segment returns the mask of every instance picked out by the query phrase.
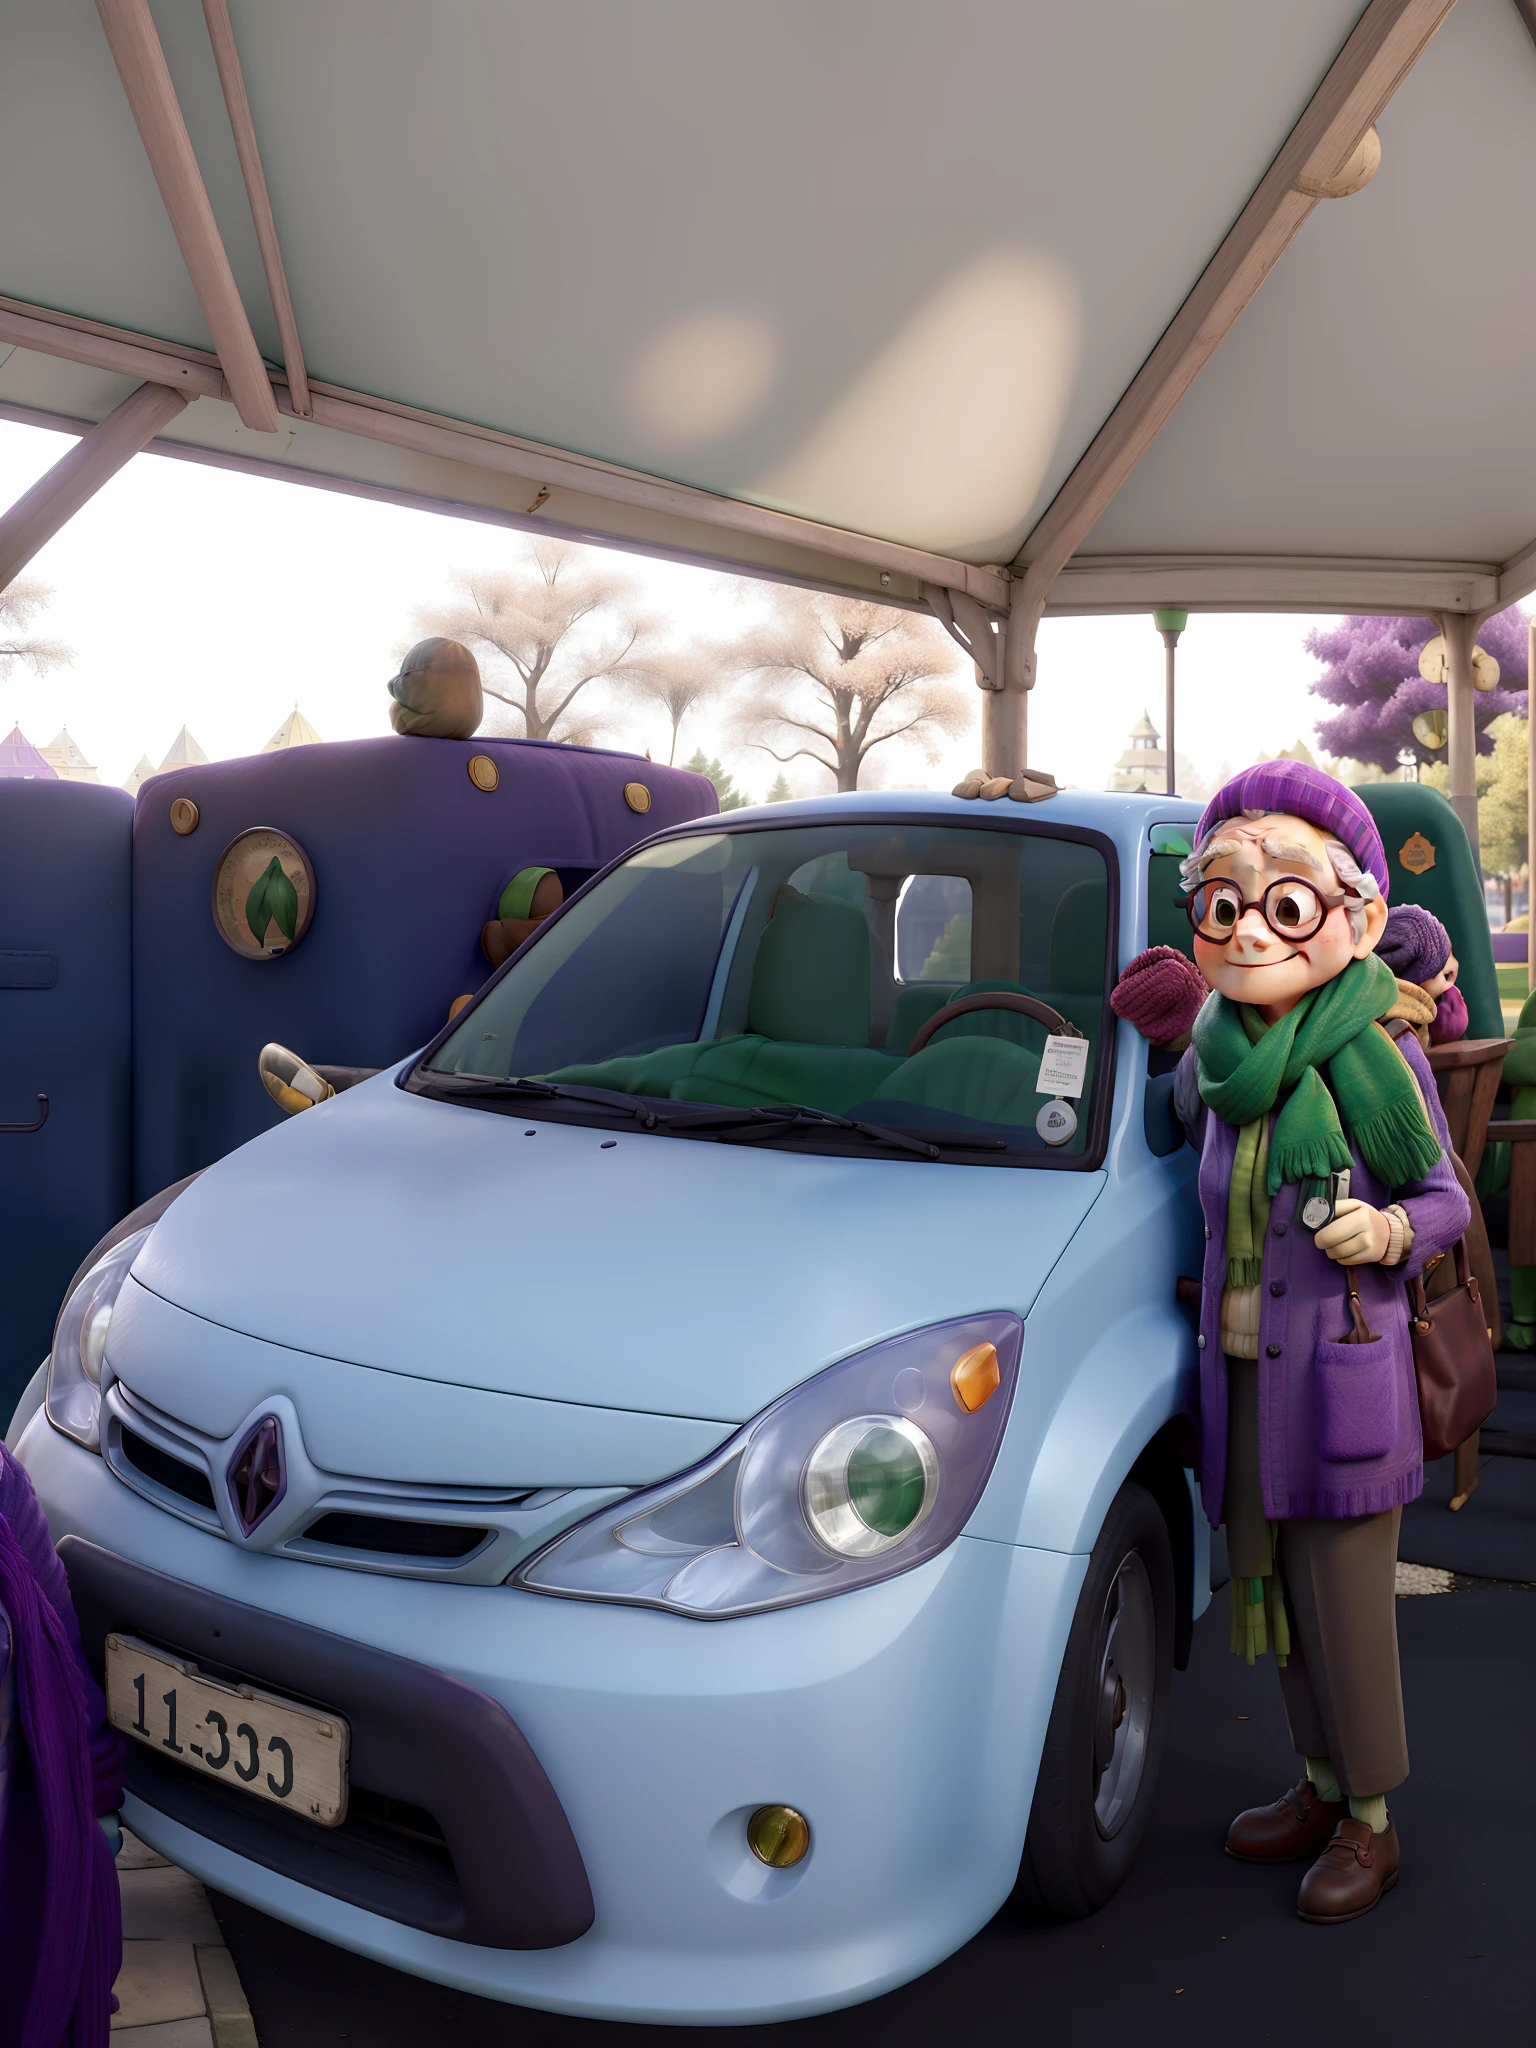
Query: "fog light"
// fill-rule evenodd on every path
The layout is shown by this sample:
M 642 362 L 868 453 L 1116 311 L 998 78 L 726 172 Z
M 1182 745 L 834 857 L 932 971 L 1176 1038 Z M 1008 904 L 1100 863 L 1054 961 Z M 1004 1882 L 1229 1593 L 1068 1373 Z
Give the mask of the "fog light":
M 791 1867 L 803 1859 L 810 1845 L 810 1828 L 804 1816 L 792 1807 L 775 1804 L 758 1808 L 750 1817 L 746 1830 L 749 1847 L 758 1860 L 772 1868 L 781 1869 Z

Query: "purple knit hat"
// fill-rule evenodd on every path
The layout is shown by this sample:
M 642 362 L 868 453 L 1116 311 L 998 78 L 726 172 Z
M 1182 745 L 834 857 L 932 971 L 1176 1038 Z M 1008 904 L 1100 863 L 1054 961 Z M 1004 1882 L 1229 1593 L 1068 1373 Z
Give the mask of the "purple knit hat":
M 1385 900 L 1390 880 L 1383 845 L 1373 818 L 1358 796 L 1334 778 L 1315 767 L 1285 758 L 1253 765 L 1225 783 L 1207 805 L 1197 827 L 1197 847 L 1215 825 L 1251 810 L 1288 814 L 1302 818 L 1336 837 L 1350 850 L 1360 868 L 1374 877 Z
M 1444 968 L 1452 952 L 1451 938 L 1441 921 L 1425 908 L 1415 904 L 1405 904 L 1391 910 L 1376 952 L 1397 978 L 1420 984 L 1431 979 Z

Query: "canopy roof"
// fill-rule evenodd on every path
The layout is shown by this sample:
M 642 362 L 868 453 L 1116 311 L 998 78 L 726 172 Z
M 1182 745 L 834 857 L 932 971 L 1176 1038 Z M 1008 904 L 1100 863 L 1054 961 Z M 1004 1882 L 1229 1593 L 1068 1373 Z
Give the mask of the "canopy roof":
M 161 409 L 135 414 L 137 444 L 489 518 L 933 605 L 984 657 L 982 614 L 1030 613 L 1007 672 L 1025 682 L 1041 611 L 1207 607 L 1485 611 L 1536 586 L 1536 400 L 1526 366 L 1536 322 L 1536 60 L 1529 0 L 1182 0 L 1063 6 L 1056 0 L 561 0 L 153 0 L 9 0 L 0 113 L 0 410 L 20 419 L 96 423 L 148 381 Z M 1375 121 L 1381 168 L 1353 197 L 1318 197 L 1337 184 Z

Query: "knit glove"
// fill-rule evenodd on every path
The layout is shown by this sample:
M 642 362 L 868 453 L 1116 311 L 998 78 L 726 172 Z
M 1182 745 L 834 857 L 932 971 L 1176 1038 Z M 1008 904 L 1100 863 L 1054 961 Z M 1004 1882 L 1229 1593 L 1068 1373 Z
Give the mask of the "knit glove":
M 1157 946 L 1143 952 L 1126 964 L 1110 996 L 1114 1014 L 1131 1022 L 1140 1034 L 1158 1046 L 1180 1051 L 1188 1042 L 1194 1021 L 1210 990 L 1198 970 L 1186 956 L 1171 947 Z
M 1465 1036 L 1470 1021 L 1464 997 L 1459 987 L 1453 984 L 1442 993 L 1438 1000 L 1435 1016 L 1429 1027 L 1429 1036 L 1432 1045 L 1455 1041 Z

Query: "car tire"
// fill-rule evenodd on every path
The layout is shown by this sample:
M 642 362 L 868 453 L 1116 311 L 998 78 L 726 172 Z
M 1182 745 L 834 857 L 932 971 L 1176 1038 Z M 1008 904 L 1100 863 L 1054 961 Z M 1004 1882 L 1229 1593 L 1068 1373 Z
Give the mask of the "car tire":
M 1154 1497 L 1137 1483 L 1126 1483 L 1113 1500 L 1092 1552 L 1070 1632 L 1042 1754 L 1015 1899 L 1036 1914 L 1059 1918 L 1085 1918 L 1104 1905 L 1124 1881 L 1139 1850 L 1155 1792 L 1169 1703 L 1175 1614 L 1173 1553 L 1166 1522 Z

